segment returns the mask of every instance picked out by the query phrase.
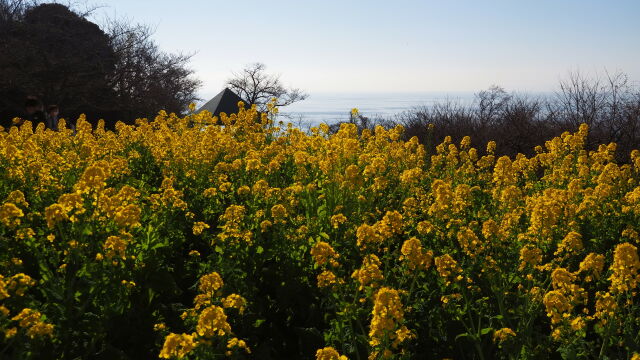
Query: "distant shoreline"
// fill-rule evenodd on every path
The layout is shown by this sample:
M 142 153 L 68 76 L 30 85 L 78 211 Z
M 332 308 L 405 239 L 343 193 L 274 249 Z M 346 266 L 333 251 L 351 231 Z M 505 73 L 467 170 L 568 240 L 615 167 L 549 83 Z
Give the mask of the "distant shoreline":
M 449 102 L 463 106 L 470 106 L 476 98 L 477 92 L 429 92 L 385 93 L 312 93 L 308 99 L 291 105 L 281 109 L 281 114 L 286 115 L 282 118 L 290 117 L 292 119 L 281 119 L 292 122 L 301 121 L 306 124 L 316 125 L 323 122 L 332 123 L 348 120 L 351 108 L 357 108 L 361 115 L 372 118 L 392 118 L 396 115 L 415 108 L 424 106 L 429 107 L 439 103 L 443 104 Z M 528 96 L 552 96 L 555 92 L 515 92 L 512 94 Z

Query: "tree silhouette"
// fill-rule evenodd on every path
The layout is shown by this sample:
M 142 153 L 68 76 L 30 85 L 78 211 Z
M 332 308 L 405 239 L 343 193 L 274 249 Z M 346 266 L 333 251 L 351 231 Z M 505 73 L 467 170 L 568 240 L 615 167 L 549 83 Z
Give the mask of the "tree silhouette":
M 273 98 L 277 99 L 276 105 L 282 107 L 305 99 L 309 96 L 301 90 L 296 88 L 286 88 L 281 82 L 278 76 L 265 73 L 266 66 L 261 63 L 255 63 L 247 66 L 239 73 L 234 73 L 232 78 L 227 81 L 227 86 L 238 95 L 252 104 L 256 104 L 263 111 L 267 103 Z
M 151 38 L 152 32 L 148 27 L 115 20 L 108 21 L 103 29 L 85 18 L 87 14 L 79 14 L 66 6 L 54 3 L 39 4 L 35 1 L 15 0 L 0 0 L 0 120 L 5 127 L 12 117 L 20 115 L 26 96 L 36 96 L 46 104 L 60 104 L 64 118 L 75 119 L 83 112 L 90 119 L 104 118 L 109 126 L 119 120 L 131 123 L 137 117 L 152 117 L 161 109 L 179 113 L 185 111 L 190 103 L 197 99 L 195 93 L 201 82 L 192 78 L 193 71 L 187 67 L 190 55 L 163 53 Z

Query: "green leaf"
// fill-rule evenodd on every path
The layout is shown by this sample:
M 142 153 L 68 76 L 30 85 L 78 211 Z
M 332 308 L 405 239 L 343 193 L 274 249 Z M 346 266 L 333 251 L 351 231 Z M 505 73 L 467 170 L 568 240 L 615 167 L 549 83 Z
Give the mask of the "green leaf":
M 481 335 L 485 335 L 493 331 L 493 328 L 485 328 L 480 331 L 480 332 Z
M 158 244 L 153 245 L 150 250 L 155 250 L 161 248 L 166 247 L 169 245 L 165 243 L 156 243 Z
M 262 254 L 264 251 L 263 247 L 261 246 L 257 246 L 256 251 L 257 254 Z

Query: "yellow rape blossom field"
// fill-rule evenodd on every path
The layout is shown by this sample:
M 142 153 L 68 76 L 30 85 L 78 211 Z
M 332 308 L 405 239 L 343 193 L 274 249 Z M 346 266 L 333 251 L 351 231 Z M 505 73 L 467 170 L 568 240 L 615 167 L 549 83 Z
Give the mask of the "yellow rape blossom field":
M 213 117 L 207 112 L 180 117 L 162 112 L 153 120 L 139 119 L 135 125 L 118 124 L 113 132 L 79 118 L 76 133 L 66 128 L 56 133 L 27 123 L 0 133 L 0 359 L 209 359 L 226 358 L 347 360 L 352 359 L 640 359 L 640 264 L 638 253 L 640 222 L 640 151 L 633 151 L 628 165 L 614 162 L 615 144 L 603 144 L 595 151 L 584 151 L 587 126 L 548 141 L 533 158 L 494 156 L 495 142 L 486 149 L 474 149 L 468 136 L 458 145 L 448 138 L 429 154 L 416 138 L 404 139 L 402 127 L 359 131 L 354 124 L 344 124 L 332 135 L 325 124 L 306 133 L 290 126 L 278 126 L 271 121 L 274 106 L 267 115 L 241 106 L 237 114 Z

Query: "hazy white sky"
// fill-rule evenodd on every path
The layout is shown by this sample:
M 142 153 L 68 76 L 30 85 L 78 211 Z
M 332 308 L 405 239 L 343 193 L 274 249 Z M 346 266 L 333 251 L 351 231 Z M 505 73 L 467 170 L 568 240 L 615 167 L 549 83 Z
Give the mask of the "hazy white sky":
M 492 0 L 480 1 L 474 0 L 316 1 L 230 1 L 106 0 L 100 12 L 156 26 L 155 41 L 167 52 L 197 52 L 190 64 L 204 84 L 200 92 L 205 97 L 220 90 L 231 73 L 252 62 L 264 62 L 268 71 L 280 74 L 283 82 L 310 92 L 400 92 L 425 91 L 475 91 L 497 84 L 514 91 L 547 91 L 555 89 L 559 79 L 574 69 L 587 73 L 624 71 L 634 80 L 640 80 L 640 1 L 636 0 Z

